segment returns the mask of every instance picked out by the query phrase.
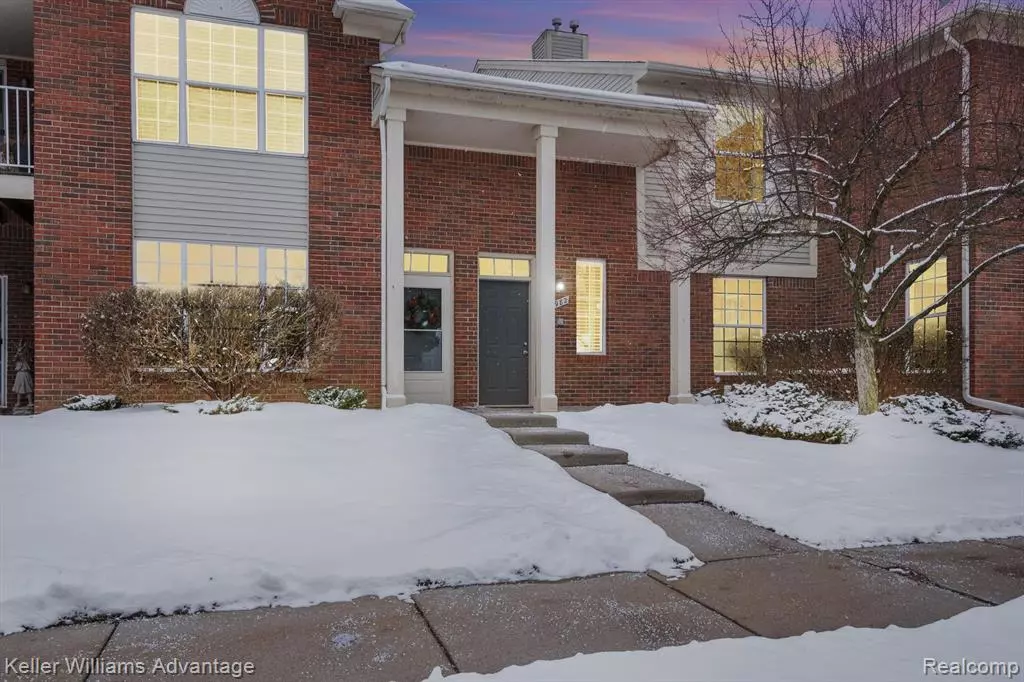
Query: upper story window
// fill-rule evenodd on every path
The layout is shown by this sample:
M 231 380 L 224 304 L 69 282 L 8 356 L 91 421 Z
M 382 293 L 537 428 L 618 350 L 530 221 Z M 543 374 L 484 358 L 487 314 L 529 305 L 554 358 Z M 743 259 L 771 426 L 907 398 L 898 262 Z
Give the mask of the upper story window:
M 716 166 L 715 181 L 715 199 L 730 201 L 763 201 L 765 193 L 764 153 L 765 149 L 764 116 L 760 114 L 734 107 L 720 107 L 716 121 L 715 162 Z
M 138 10 L 133 13 L 133 65 L 135 92 L 135 140 L 279 153 L 300 154 L 306 153 L 306 73 L 307 53 L 305 33 L 292 30 L 230 23 Z

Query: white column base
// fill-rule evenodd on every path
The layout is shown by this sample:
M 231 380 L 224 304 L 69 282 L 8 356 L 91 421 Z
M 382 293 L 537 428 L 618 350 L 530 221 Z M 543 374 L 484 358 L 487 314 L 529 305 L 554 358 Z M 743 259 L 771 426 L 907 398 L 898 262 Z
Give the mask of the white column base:
M 386 394 L 384 398 L 384 407 L 387 408 L 401 407 L 407 405 L 407 400 L 405 394 Z
M 556 395 L 545 395 L 543 396 L 538 396 L 536 402 L 535 411 L 544 413 L 551 412 L 558 412 L 558 400 Z
M 694 396 L 690 394 L 680 394 L 678 395 L 672 395 L 668 397 L 668 402 L 671 404 L 696 404 L 696 400 Z

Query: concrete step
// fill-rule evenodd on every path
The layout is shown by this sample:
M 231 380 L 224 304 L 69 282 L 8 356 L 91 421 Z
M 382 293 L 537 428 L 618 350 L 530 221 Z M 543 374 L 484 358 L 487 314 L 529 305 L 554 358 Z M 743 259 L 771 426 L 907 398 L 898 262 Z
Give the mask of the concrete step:
M 557 445 L 531 445 L 526 448 L 543 454 L 564 467 L 628 464 L 628 454 L 624 451 L 613 448 L 591 445 L 569 444 L 559 444 Z
M 480 412 L 479 415 L 486 419 L 490 426 L 496 428 L 512 428 L 535 427 L 553 428 L 557 426 L 557 420 L 555 416 L 551 415 L 527 412 Z
M 702 488 L 686 482 L 629 465 L 601 465 L 568 468 L 566 472 L 575 479 L 611 496 L 625 505 L 636 505 L 662 503 L 684 503 L 699 502 L 704 499 L 704 492 Z
M 511 427 L 501 429 L 512 437 L 513 441 L 520 446 L 536 445 L 589 444 L 589 435 L 583 432 L 568 429 L 545 427 Z

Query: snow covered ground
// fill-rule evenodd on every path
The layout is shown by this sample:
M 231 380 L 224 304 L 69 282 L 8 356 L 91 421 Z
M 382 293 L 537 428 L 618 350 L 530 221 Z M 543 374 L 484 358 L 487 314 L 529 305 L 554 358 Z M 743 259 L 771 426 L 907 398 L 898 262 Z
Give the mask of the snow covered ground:
M 0 633 L 48 625 L 70 615 L 170 611 L 182 607 L 246 608 L 273 603 L 292 605 L 407 593 L 428 581 L 459 583 L 523 579 L 552 579 L 620 570 L 671 569 L 676 560 L 693 560 L 692 554 L 639 514 L 574 481 L 544 456 L 521 449 L 477 417 L 446 407 L 420 405 L 389 411 L 341 411 L 322 406 L 270 403 L 263 411 L 224 416 L 200 416 L 195 405 L 178 406 L 177 415 L 153 406 L 104 412 L 51 411 L 32 418 L 4 419 L 0 429 Z
M 559 413 L 559 426 L 587 431 L 593 443 L 628 450 L 631 463 L 704 486 L 709 501 L 804 542 L 828 548 L 852 547 L 904 542 L 999 537 L 1024 534 L 1024 451 L 955 442 L 932 432 L 927 425 L 907 423 L 894 416 L 877 414 L 866 417 L 850 416 L 859 435 L 848 445 L 825 445 L 733 433 L 722 423 L 722 405 L 647 405 L 605 406 L 586 412 Z M 1022 420 L 1010 420 L 1021 430 Z
M 957 679 L 1021 679 L 1024 662 L 1024 597 L 997 607 L 979 607 L 921 628 L 856 629 L 850 627 L 823 633 L 810 632 L 800 636 L 779 640 L 756 637 L 714 640 L 651 651 L 597 653 L 554 661 L 540 661 L 524 666 L 510 667 L 493 675 L 461 674 L 445 677 L 436 669 L 427 682 L 622 682 L 749 682 L 817 682 L 912 681 L 930 677 Z

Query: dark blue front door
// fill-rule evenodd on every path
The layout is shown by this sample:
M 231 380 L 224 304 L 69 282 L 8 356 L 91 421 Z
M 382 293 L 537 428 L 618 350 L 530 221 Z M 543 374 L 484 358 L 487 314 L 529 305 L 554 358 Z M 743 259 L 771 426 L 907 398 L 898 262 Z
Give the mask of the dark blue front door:
M 490 280 L 480 280 L 479 291 L 479 404 L 486 405 L 522 406 L 529 404 L 529 367 L 528 348 L 529 326 L 529 282 Z

